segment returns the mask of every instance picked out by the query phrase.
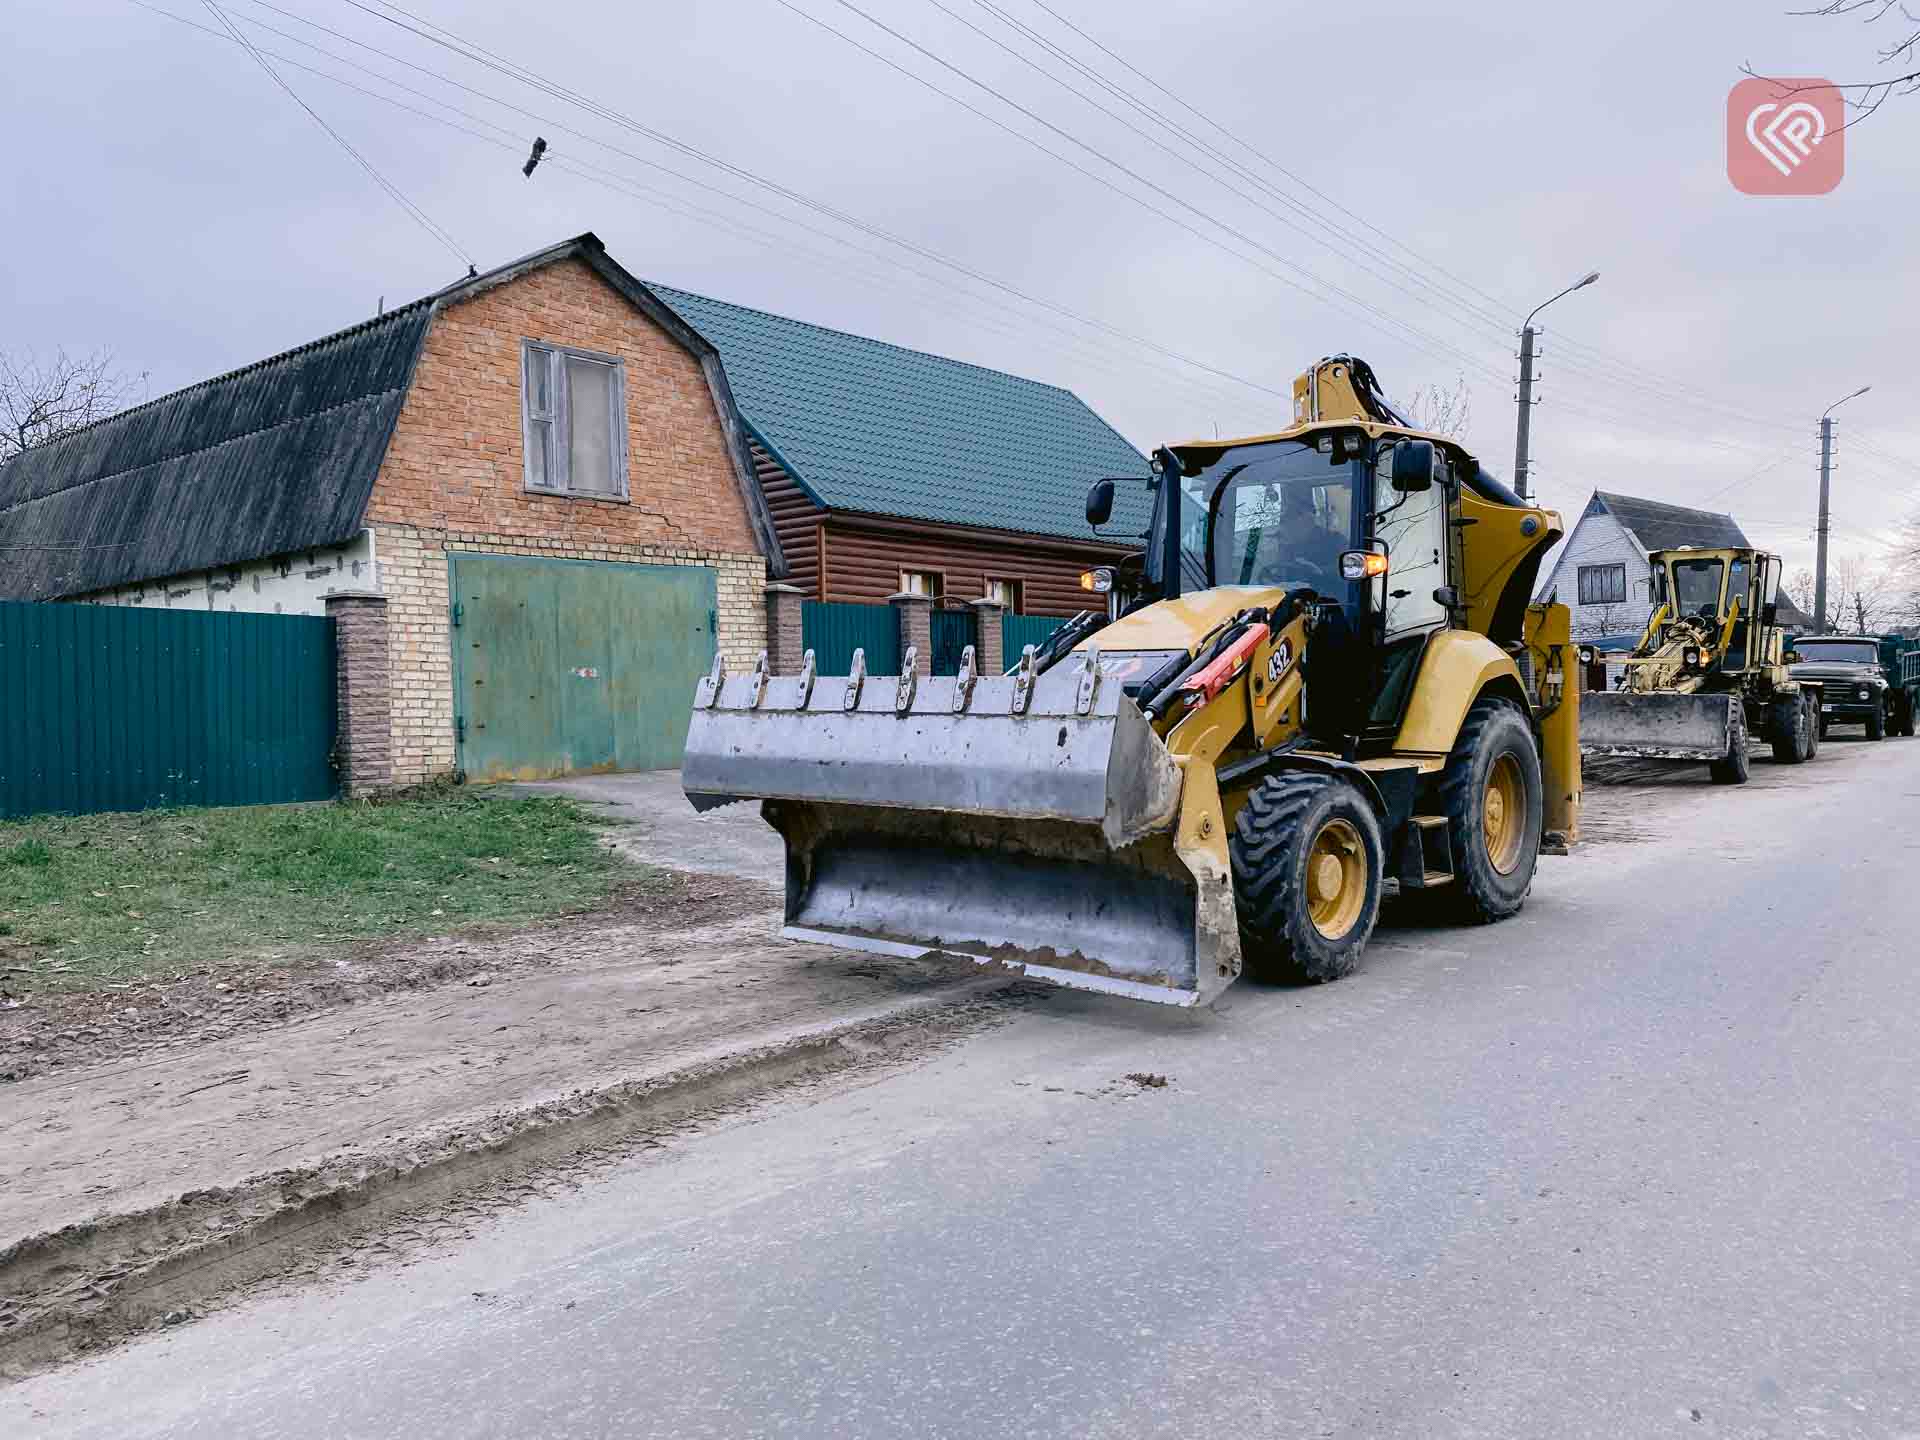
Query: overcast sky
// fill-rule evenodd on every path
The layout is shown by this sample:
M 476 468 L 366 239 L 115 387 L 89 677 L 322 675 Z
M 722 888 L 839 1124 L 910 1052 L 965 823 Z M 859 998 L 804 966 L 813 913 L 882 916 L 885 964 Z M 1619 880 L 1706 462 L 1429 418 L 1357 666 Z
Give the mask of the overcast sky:
M 1069 0 L 851 0 L 926 54 L 836 0 L 710 0 L 704 4 L 404 0 L 407 11 L 592 103 L 589 111 L 405 31 L 378 0 L 222 0 L 222 7 L 259 47 L 456 122 L 467 134 L 276 60 L 291 86 L 483 269 L 589 228 L 638 275 L 1072 387 L 1138 445 L 1284 424 L 1289 378 L 1317 355 L 1346 350 L 1370 359 L 1392 396 L 1466 377 L 1473 410 L 1467 441 L 1498 475 L 1513 468 L 1513 335 L 1524 312 L 1592 268 L 1604 278 L 1547 311 L 1534 435 L 1539 492 L 1572 520 L 1596 486 L 1732 511 L 1758 542 L 1810 563 L 1820 410 L 1861 383 L 1875 389 L 1841 409 L 1835 551 L 1870 554 L 1920 498 L 1920 96 L 1893 102 L 1847 134 L 1847 178 L 1824 198 L 1755 199 L 1725 178 L 1725 103 L 1743 61 L 1774 74 L 1871 79 L 1892 26 L 1787 16 L 1788 3 L 1737 3 L 1218 4 Z M 13 63 L 0 105 L 10 144 L 0 346 L 112 350 L 158 394 L 331 331 L 464 274 L 465 261 L 416 223 L 261 70 L 200 0 L 15 0 Z M 815 210 L 673 146 L 684 145 L 833 211 Z M 536 132 L 553 148 L 531 181 L 518 168 Z M 357 65 L 425 93 L 404 95 Z

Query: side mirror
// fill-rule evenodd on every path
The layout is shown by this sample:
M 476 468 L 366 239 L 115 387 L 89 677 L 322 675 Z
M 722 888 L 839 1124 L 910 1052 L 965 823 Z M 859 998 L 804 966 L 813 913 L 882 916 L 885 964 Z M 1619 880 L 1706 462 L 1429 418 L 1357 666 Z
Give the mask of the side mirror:
M 1777 603 L 1768 603 L 1762 607 L 1762 622 L 1765 627 L 1774 627 L 1777 622 Z
M 1088 524 L 1095 527 L 1103 525 L 1111 518 L 1115 497 L 1115 482 L 1111 479 L 1100 479 L 1091 486 L 1086 497 L 1085 514 Z
M 1394 447 L 1391 471 L 1391 485 L 1397 491 L 1403 493 L 1418 493 L 1432 489 L 1438 458 L 1434 445 L 1429 441 L 1401 440 Z
M 1432 593 L 1432 597 L 1435 603 L 1450 611 L 1455 611 L 1461 608 L 1460 594 L 1456 587 L 1450 585 L 1436 588 Z

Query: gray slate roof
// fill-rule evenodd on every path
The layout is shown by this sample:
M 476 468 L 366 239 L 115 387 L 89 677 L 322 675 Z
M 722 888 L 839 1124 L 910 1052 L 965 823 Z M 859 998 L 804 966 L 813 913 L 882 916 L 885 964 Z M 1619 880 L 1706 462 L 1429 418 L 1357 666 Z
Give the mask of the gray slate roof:
M 1731 515 L 1678 506 L 1633 496 L 1595 490 L 1586 513 L 1608 512 L 1634 535 L 1643 550 L 1652 551 L 1688 545 L 1703 548 L 1754 548 Z
M 341 542 L 356 534 L 431 313 L 430 297 L 256 364 L 164 396 L 26 452 L 0 468 L 0 596 L 36 601 Z
M 1148 476 L 1146 459 L 1073 393 L 1059 387 L 649 283 L 649 289 L 719 350 L 737 404 L 748 426 L 810 496 L 826 508 L 1083 540 L 1095 538 L 1083 515 L 1087 488 L 1099 477 Z M 1120 487 L 1107 537 L 1143 531 L 1150 515 L 1145 483 Z

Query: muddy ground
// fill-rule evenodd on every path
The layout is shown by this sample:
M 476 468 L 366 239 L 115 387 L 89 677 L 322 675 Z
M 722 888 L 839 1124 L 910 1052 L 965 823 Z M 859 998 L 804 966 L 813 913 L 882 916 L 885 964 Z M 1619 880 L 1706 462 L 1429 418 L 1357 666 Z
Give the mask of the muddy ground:
M 780 899 L 773 887 L 731 878 L 671 874 L 635 880 L 597 911 L 529 927 L 482 926 L 439 937 L 384 939 L 178 972 L 160 979 L 67 993 L 15 994 L 0 980 L 0 1085 L 132 1057 L 187 1048 L 390 994 L 451 984 L 509 984 L 527 976 L 600 959 L 635 937 L 723 926 L 749 915 L 774 916 Z

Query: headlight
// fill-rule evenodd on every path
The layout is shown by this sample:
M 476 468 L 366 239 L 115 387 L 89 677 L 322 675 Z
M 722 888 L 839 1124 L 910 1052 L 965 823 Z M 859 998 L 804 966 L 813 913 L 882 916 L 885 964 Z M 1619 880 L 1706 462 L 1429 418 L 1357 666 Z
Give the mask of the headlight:
M 1114 573 L 1109 567 L 1100 567 L 1080 574 L 1081 589 L 1099 593 L 1108 593 L 1113 589 Z
M 1381 552 L 1349 551 L 1341 554 L 1339 564 L 1341 579 L 1349 581 L 1359 581 L 1386 575 L 1389 567 L 1389 558 Z
M 1593 646 L 1581 646 L 1578 652 L 1579 661 L 1583 665 L 1592 665 L 1595 660 L 1596 653 Z
M 1701 650 L 1696 646 L 1687 646 L 1683 652 L 1683 664 L 1690 669 L 1699 668 L 1701 664 Z
M 1857 697 L 1862 700 L 1866 700 L 1870 698 L 1870 690 L 1866 687 L 1858 688 Z

